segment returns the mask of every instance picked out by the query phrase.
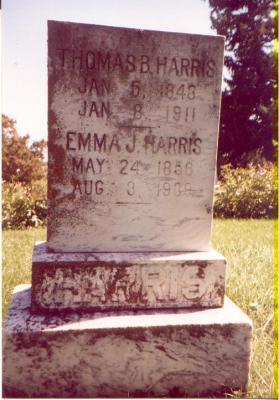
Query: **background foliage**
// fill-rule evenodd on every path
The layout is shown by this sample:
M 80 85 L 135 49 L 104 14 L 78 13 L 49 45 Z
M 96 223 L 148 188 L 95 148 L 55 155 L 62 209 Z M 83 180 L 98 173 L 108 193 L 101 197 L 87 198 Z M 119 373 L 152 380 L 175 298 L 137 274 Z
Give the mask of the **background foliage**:
M 274 128 L 274 95 L 278 91 L 274 65 L 274 21 L 275 9 L 277 1 L 269 0 L 209 0 L 212 27 L 216 29 L 217 33 L 226 37 L 225 46 L 225 62 L 229 75 L 225 80 L 226 86 L 223 92 L 218 155 L 218 166 L 229 163 L 233 165 L 246 165 L 257 150 L 268 160 L 272 160 L 274 155 L 273 140 L 274 132 L 278 131 Z
M 46 221 L 47 211 L 46 180 L 44 179 L 38 181 L 34 181 L 30 184 L 25 184 L 21 182 L 6 182 L 3 184 L 2 195 L 2 225 L 4 229 L 10 229 L 30 227 L 30 226 L 35 227 L 45 225 Z
M 16 121 L 6 115 L 2 115 L 2 171 L 3 175 L 2 196 L 2 225 L 4 229 L 14 228 L 35 227 L 44 225 L 46 221 L 47 208 L 46 183 L 46 164 L 44 160 L 44 153 L 46 149 L 46 142 L 43 140 L 34 142 L 29 145 L 29 135 L 21 136 L 18 133 L 16 127 Z
M 231 164 L 224 165 L 221 170 L 221 179 L 215 192 L 214 211 L 214 216 L 224 218 L 274 218 L 275 212 L 278 206 L 277 196 L 274 196 L 278 189 L 274 187 L 274 170 L 272 162 L 262 161 L 261 165 L 251 163 L 245 168 L 241 167 L 233 168 Z
M 38 141 L 34 141 L 30 146 L 29 144 L 30 135 L 20 136 L 16 129 L 16 121 L 6 115 L 2 115 L 2 179 L 6 182 L 15 182 L 30 183 L 34 180 L 40 180 L 46 176 L 46 165 L 44 161 L 44 152 L 46 148 L 46 143 L 44 140 Z

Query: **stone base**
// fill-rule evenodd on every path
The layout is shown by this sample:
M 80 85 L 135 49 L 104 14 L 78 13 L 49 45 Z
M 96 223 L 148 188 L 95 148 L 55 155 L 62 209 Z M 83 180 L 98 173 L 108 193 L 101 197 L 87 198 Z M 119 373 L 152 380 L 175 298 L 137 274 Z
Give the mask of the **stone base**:
M 86 311 L 135 309 L 197 307 L 222 307 L 224 298 L 226 259 L 216 251 L 181 253 L 176 252 L 154 253 L 53 253 L 47 252 L 45 242 L 35 245 L 32 264 L 32 312 L 39 312 L 69 310 L 77 310 Z
M 4 331 L 4 363 L 3 367 L 4 397 L 86 398 L 103 397 L 201 397 L 216 396 L 232 390 L 243 390 L 247 384 L 249 364 L 252 327 L 249 318 L 226 297 L 224 308 L 190 311 L 177 310 L 173 312 L 160 311 L 104 313 L 88 314 L 69 313 L 62 317 L 34 315 L 30 313 L 30 286 L 24 285 L 16 289 L 10 306 Z

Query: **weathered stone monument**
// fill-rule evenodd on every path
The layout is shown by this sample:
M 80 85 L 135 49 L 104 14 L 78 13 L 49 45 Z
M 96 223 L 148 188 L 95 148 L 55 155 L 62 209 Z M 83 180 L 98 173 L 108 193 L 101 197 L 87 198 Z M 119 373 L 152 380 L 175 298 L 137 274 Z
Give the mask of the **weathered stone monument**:
M 224 37 L 149 31 L 50 21 L 48 27 L 49 148 L 48 163 L 48 213 L 47 242 L 35 244 L 32 266 L 32 289 L 27 285 L 19 287 L 14 292 L 4 331 L 4 390 L 7 396 L 38 397 L 188 397 L 212 396 L 236 389 L 245 389 L 248 378 L 251 332 L 251 321 L 224 295 L 226 259 L 210 247 L 213 193 L 219 118 Z

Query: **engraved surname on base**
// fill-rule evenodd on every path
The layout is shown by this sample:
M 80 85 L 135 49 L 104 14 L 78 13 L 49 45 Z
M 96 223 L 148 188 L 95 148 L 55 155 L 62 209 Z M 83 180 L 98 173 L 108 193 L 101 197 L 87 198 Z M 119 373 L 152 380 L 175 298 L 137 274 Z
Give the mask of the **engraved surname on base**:
M 145 266 L 136 265 L 125 268 L 102 267 L 90 268 L 85 268 L 77 272 L 72 267 L 57 268 L 53 277 L 47 271 L 43 275 L 42 283 L 36 286 L 35 290 L 38 303 L 48 308 L 61 307 L 90 306 L 107 305 L 131 305 L 135 304 L 151 306 L 158 304 L 170 304 L 176 302 L 186 305 L 200 300 L 203 296 L 207 295 L 211 297 L 215 282 L 215 278 L 208 275 L 207 268 L 196 265 L 175 265 L 169 266 L 151 265 Z

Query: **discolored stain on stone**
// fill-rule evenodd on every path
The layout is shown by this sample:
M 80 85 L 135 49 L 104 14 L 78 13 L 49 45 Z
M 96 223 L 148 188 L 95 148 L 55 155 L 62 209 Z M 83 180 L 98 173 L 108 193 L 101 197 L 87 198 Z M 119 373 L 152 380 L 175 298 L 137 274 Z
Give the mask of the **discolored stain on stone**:
M 50 176 L 50 180 L 54 180 L 59 182 L 61 178 L 63 184 L 63 179 L 65 164 L 66 159 L 65 161 L 66 154 L 65 150 L 62 145 L 57 145 L 53 143 L 49 143 L 48 145 L 49 153 L 51 153 L 52 161 L 56 167 L 51 170 L 51 172 L 52 176 Z

